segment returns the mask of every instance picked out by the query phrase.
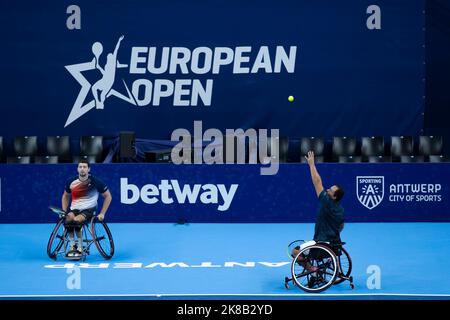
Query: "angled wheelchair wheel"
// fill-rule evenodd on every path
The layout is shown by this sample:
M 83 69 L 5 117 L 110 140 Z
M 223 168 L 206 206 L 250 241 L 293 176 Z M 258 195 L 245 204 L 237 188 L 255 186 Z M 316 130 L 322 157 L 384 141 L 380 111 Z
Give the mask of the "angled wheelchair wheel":
M 293 257 L 292 253 L 294 249 L 299 250 L 301 245 L 306 241 L 304 240 L 294 240 L 287 246 L 287 250 L 286 252 L 288 257 L 292 259 Z
M 342 247 L 340 248 L 341 254 L 337 258 L 340 268 L 340 275 L 342 275 L 348 278 L 351 274 L 352 270 L 352 261 L 350 256 L 348 252 Z M 346 280 L 338 276 L 335 281 L 334 284 L 339 284 Z
M 47 245 L 47 253 L 50 258 L 54 260 L 56 260 L 57 256 L 60 252 L 66 240 L 67 232 L 67 231 L 64 225 L 64 219 L 60 219 L 54 228 L 51 235 Z
M 318 293 L 323 291 L 333 285 L 337 275 L 337 262 L 335 254 L 328 247 L 321 245 L 312 245 L 304 248 L 298 253 L 292 262 L 291 269 L 292 277 L 295 285 L 306 292 L 311 293 Z M 311 271 L 306 268 L 316 268 L 316 271 Z
M 112 235 L 108 226 L 104 221 L 99 221 L 95 216 L 91 222 L 90 230 L 93 237 L 93 240 L 100 254 L 106 259 L 111 259 L 114 254 L 114 249 L 115 251 Z

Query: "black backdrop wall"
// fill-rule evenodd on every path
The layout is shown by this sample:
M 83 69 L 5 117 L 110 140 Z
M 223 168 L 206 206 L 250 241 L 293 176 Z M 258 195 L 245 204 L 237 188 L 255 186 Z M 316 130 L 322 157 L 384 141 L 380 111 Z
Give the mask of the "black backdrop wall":
M 450 1 L 446 0 L 428 0 L 426 4 L 426 59 L 427 63 L 426 68 L 426 97 L 424 125 L 424 134 L 431 135 L 440 135 L 444 136 L 444 152 L 450 155 Z

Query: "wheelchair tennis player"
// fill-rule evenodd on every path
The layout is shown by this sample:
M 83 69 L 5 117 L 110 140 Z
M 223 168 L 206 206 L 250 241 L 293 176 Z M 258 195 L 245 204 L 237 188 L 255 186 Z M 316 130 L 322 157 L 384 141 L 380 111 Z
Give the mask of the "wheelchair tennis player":
M 76 257 L 81 256 L 83 247 L 82 240 L 82 226 L 85 222 L 89 222 L 96 212 L 99 192 L 104 198 L 103 206 L 97 217 L 100 221 L 104 220 L 105 215 L 112 200 L 112 196 L 106 185 L 99 179 L 89 174 L 90 172 L 90 166 L 88 161 L 83 159 L 78 162 L 77 170 L 78 176 L 71 178 L 67 180 L 62 198 L 62 209 L 67 213 L 65 223 L 68 228 L 68 232 L 71 244 L 70 249 L 67 253 L 67 257 Z M 77 233 L 78 244 L 75 243 L 74 234 L 75 229 Z M 71 197 L 71 204 L 69 209 L 69 201 Z
M 340 234 L 344 226 L 344 210 L 340 204 L 340 201 L 345 193 L 339 185 L 333 185 L 330 189 L 324 190 L 321 178 L 315 166 L 314 159 L 314 153 L 310 150 L 306 158 L 310 169 L 311 176 L 315 191 L 320 203 L 320 208 L 316 220 L 314 236 L 312 241 L 298 240 L 292 241 L 288 246 L 288 255 L 293 258 L 291 265 L 291 278 L 285 276 L 284 284 L 287 289 L 289 288 L 289 283 L 293 282 L 295 286 L 309 293 L 318 293 L 323 291 L 333 285 L 348 281 L 350 282 L 350 288 L 354 290 L 353 277 L 351 276 L 352 268 L 352 261 L 350 255 L 344 247 L 345 243 L 341 241 Z
M 316 242 L 327 242 L 331 244 L 331 248 L 333 243 L 340 244 L 341 242 L 340 233 L 343 229 L 344 225 L 344 210 L 339 201 L 343 198 L 344 192 L 343 188 L 338 185 L 334 185 L 330 188 L 326 190 L 324 189 L 321 178 L 316 168 L 315 164 L 314 153 L 310 150 L 307 156 L 305 157 L 308 163 L 314 188 L 321 205 L 316 219 L 314 236 L 313 240 Z M 313 272 L 317 271 L 317 267 L 309 265 L 309 263 L 304 261 L 300 255 L 298 261 L 306 270 Z M 299 248 L 295 247 L 292 251 L 293 258 L 299 254 Z

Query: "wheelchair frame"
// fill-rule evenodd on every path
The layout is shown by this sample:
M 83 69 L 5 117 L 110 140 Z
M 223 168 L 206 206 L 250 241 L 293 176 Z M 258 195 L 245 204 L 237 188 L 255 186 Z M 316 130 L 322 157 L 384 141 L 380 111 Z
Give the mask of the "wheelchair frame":
M 293 282 L 294 285 L 307 292 L 314 293 L 322 292 L 332 286 L 346 281 L 350 281 L 350 288 L 354 289 L 353 277 L 351 276 L 352 266 L 352 261 L 350 255 L 344 248 L 345 242 L 339 243 L 315 242 L 310 245 L 306 246 L 301 249 L 299 245 L 299 251 L 295 257 L 290 254 L 293 259 L 291 265 L 291 278 L 285 277 L 284 285 L 288 290 L 289 286 L 289 282 Z M 312 249 L 322 250 L 330 256 L 327 261 L 328 266 L 318 264 L 318 271 L 308 271 L 298 260 L 300 256 L 309 260 Z M 333 273 L 331 279 L 321 286 L 315 289 L 309 287 L 309 276 L 323 272 L 324 273 L 330 275 L 326 270 L 330 264 L 333 266 Z M 341 259 L 341 255 L 345 255 L 348 261 L 347 271 L 342 270 Z M 307 276 L 308 282 L 306 286 L 300 285 L 297 279 Z M 296 273 L 295 268 L 298 265 L 302 266 L 304 270 L 299 274 Z M 297 240 L 288 245 L 288 252 L 291 245 L 297 242 L 304 241 L 302 240 Z M 335 253 L 334 248 L 335 249 L 341 250 L 340 256 Z M 313 260 L 318 261 L 320 260 L 313 257 Z M 320 271 L 325 267 L 325 271 Z
M 89 221 L 85 221 L 81 226 L 75 224 L 66 226 L 65 223 L 66 213 L 60 209 L 56 209 L 52 206 L 50 209 L 59 214 L 59 219 L 53 230 L 47 245 L 47 254 L 51 259 L 56 260 L 59 255 L 64 255 L 64 257 L 70 260 L 78 260 L 85 261 L 87 255 L 89 255 L 92 244 L 95 244 L 100 254 L 107 260 L 111 259 L 114 254 L 114 242 L 109 228 L 104 221 L 95 221 L 96 217 L 92 217 Z M 79 227 L 83 230 L 81 233 L 83 246 L 81 256 L 73 257 L 66 257 L 68 247 L 71 241 L 68 236 L 68 227 L 74 228 Z M 95 223 L 101 223 L 107 234 L 108 240 L 111 248 L 109 254 L 104 250 L 100 243 L 105 237 L 97 237 L 95 231 Z M 52 250 L 53 241 L 59 241 L 54 250 Z M 64 229 L 62 235 L 58 234 L 58 232 L 62 225 Z M 89 240 L 89 233 L 91 237 Z

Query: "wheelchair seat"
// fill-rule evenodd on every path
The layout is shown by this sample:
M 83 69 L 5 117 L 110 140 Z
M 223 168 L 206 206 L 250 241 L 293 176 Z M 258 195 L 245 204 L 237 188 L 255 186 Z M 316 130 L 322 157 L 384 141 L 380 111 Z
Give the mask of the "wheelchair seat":
M 309 246 L 312 246 L 319 242 L 317 242 L 313 240 L 309 240 L 311 241 L 307 241 L 301 244 L 300 246 L 300 250 L 301 250 Z
M 324 244 L 339 245 L 345 245 L 346 243 L 346 242 L 330 241 L 317 241 L 318 244 Z
M 64 222 L 63 221 L 65 227 L 77 228 L 86 226 L 88 227 L 92 221 L 94 218 L 95 220 L 96 215 L 94 215 L 93 218 L 89 219 L 87 219 L 81 223 L 71 220 L 73 221 L 67 222 L 65 219 Z

